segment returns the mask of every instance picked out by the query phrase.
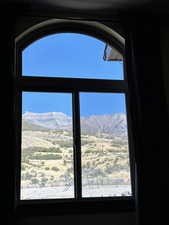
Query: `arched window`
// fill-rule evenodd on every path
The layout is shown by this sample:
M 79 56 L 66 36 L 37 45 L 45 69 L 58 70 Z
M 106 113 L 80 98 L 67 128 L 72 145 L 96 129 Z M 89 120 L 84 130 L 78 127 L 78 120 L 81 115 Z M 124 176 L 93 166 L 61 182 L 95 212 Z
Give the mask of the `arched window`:
M 18 201 L 29 200 L 54 200 L 81 201 L 94 199 L 99 200 L 110 200 L 118 197 L 127 198 L 132 198 L 131 172 L 130 147 L 130 127 L 128 118 L 127 83 L 125 77 L 123 57 L 124 49 L 124 39 L 117 33 L 108 27 L 99 23 L 61 20 L 52 20 L 42 23 L 28 30 L 16 39 L 16 98 L 17 150 L 18 157 L 16 174 L 17 182 L 17 197 Z

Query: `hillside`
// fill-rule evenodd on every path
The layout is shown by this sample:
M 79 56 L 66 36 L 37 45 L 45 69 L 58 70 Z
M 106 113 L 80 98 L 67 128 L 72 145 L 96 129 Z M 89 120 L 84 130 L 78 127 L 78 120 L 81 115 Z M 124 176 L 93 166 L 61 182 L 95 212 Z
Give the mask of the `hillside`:
M 45 131 L 49 130 L 49 129 L 43 126 L 38 125 L 34 124 L 32 124 L 32 123 L 25 120 L 22 120 L 22 130 L 27 131 L 25 130 L 36 131 Z
M 71 129 L 63 129 L 63 127 L 70 127 L 70 118 L 60 114 L 64 121 L 57 122 L 58 119 L 57 113 L 52 114 L 38 115 L 23 115 L 22 132 L 22 146 L 21 183 L 21 191 L 33 188 L 39 191 L 43 188 L 54 187 L 61 188 L 58 190 L 63 190 L 62 193 L 68 193 L 72 190 L 74 181 L 73 168 L 73 141 Z M 114 115 L 92 116 L 90 117 L 82 118 L 81 122 L 82 132 L 81 136 L 82 168 L 82 179 L 83 189 L 87 194 L 92 192 L 94 196 L 93 187 L 111 187 L 113 185 L 119 185 L 123 186 L 130 185 L 130 171 L 129 164 L 128 143 L 126 133 L 126 124 L 125 115 Z M 51 122 L 56 121 L 57 123 L 57 129 L 51 128 Z M 102 195 L 107 196 L 108 192 L 104 192 L 102 188 Z M 116 193 L 111 194 L 111 188 L 108 195 L 115 195 Z M 23 193 L 22 198 L 25 199 L 27 198 Z M 120 195 L 124 194 L 122 191 Z M 130 191 L 126 194 L 129 195 Z M 58 197 L 60 196 L 58 191 Z

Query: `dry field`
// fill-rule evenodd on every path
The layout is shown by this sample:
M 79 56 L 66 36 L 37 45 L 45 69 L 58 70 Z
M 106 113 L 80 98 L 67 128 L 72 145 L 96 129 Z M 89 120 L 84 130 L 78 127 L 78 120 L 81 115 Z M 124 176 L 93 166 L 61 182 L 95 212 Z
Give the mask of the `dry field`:
M 43 131 L 38 131 L 22 130 L 22 152 L 21 175 L 21 189 L 28 188 L 56 187 L 61 186 L 67 188 L 72 187 L 74 182 L 73 171 L 73 144 L 71 131 L 53 131 L 49 130 Z M 82 182 L 83 186 L 98 185 L 130 185 L 129 155 L 127 138 L 123 137 L 115 137 L 105 133 L 92 135 L 90 134 L 81 134 L 82 170 Z

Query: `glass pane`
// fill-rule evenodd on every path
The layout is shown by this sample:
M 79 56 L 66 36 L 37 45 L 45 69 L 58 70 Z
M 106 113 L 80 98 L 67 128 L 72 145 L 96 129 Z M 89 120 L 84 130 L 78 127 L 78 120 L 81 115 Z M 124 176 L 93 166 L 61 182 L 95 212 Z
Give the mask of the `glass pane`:
M 81 93 L 80 96 L 81 128 L 81 140 L 82 162 L 82 197 L 101 197 L 124 196 L 131 196 L 131 185 L 130 174 L 129 157 L 128 144 L 127 125 L 125 103 L 125 98 L 124 94 L 102 93 Z
M 74 198 L 73 158 L 73 149 L 72 126 L 72 95 L 63 93 L 42 93 L 24 92 L 22 98 L 22 137 L 21 160 L 21 199 L 45 199 L 68 198 Z
M 118 61 L 112 61 L 112 54 L 107 47 L 106 43 L 103 42 L 95 38 L 86 35 L 73 33 L 61 33 L 48 36 L 36 41 L 27 47 L 22 53 L 22 75 L 29 76 L 41 76 L 54 77 L 77 78 L 116 79 L 123 80 L 123 61 L 116 59 Z M 118 56 L 117 52 L 114 52 L 115 56 Z

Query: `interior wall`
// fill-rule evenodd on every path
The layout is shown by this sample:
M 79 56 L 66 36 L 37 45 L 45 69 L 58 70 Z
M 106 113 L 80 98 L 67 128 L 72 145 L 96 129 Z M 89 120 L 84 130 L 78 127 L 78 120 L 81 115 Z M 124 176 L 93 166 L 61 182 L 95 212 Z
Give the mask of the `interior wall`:
M 169 28 L 165 23 L 161 28 L 160 32 L 161 42 L 161 54 L 162 64 L 162 68 L 164 83 L 165 91 L 166 95 L 166 99 L 168 111 L 168 115 L 169 113 Z
M 163 21 L 160 32 L 161 50 L 161 56 L 162 72 L 164 84 L 165 91 L 166 97 L 166 102 L 168 113 L 168 118 L 166 118 L 166 124 L 167 122 L 169 127 L 169 28 L 168 23 L 167 25 L 165 20 L 165 22 Z M 168 209 L 167 205 L 168 201 L 168 197 L 166 194 L 168 191 L 169 187 L 169 183 L 167 178 L 165 177 L 166 178 L 162 180 L 162 191 L 165 193 L 162 195 L 166 197 L 162 198 L 161 213 L 163 220 L 166 221 L 168 220 Z M 164 166 L 164 168 L 163 170 L 165 175 L 165 171 L 168 171 L 169 160 L 168 157 L 168 151 L 169 145 L 168 147 L 168 142 L 167 140 L 166 146 L 165 150 L 164 148 L 163 160 L 162 162 Z
M 110 214 L 96 214 L 70 215 L 61 215 L 50 217 L 29 217 L 19 218 L 17 221 L 17 225 L 47 225 L 60 224 L 65 225 L 70 224 L 79 225 L 92 225 L 96 224 L 98 225 L 102 225 L 106 223 L 110 223 L 113 225 L 135 225 L 135 213 L 122 213 L 112 214 L 108 213 Z
M 168 169 L 168 140 L 169 128 L 167 106 L 167 101 L 169 104 L 169 79 L 168 75 L 169 69 L 169 48 L 168 43 L 169 39 L 168 30 L 168 25 L 164 26 L 163 21 L 160 21 L 159 18 L 152 18 L 148 21 L 147 19 L 139 18 L 141 21 L 136 22 L 136 26 L 132 29 L 132 34 L 130 39 L 133 52 L 132 59 L 133 64 L 129 67 L 134 69 L 133 70 L 132 84 L 130 88 L 136 97 L 135 102 L 137 107 L 133 107 L 133 112 L 137 111 L 133 116 L 135 119 L 135 132 L 136 138 L 134 138 L 136 144 L 135 147 L 135 154 L 137 173 L 137 206 L 138 212 L 137 217 L 140 225 L 153 224 L 151 225 L 160 224 L 165 218 L 168 220 L 166 205 L 168 203 L 166 194 L 168 191 L 168 180 L 166 172 Z

